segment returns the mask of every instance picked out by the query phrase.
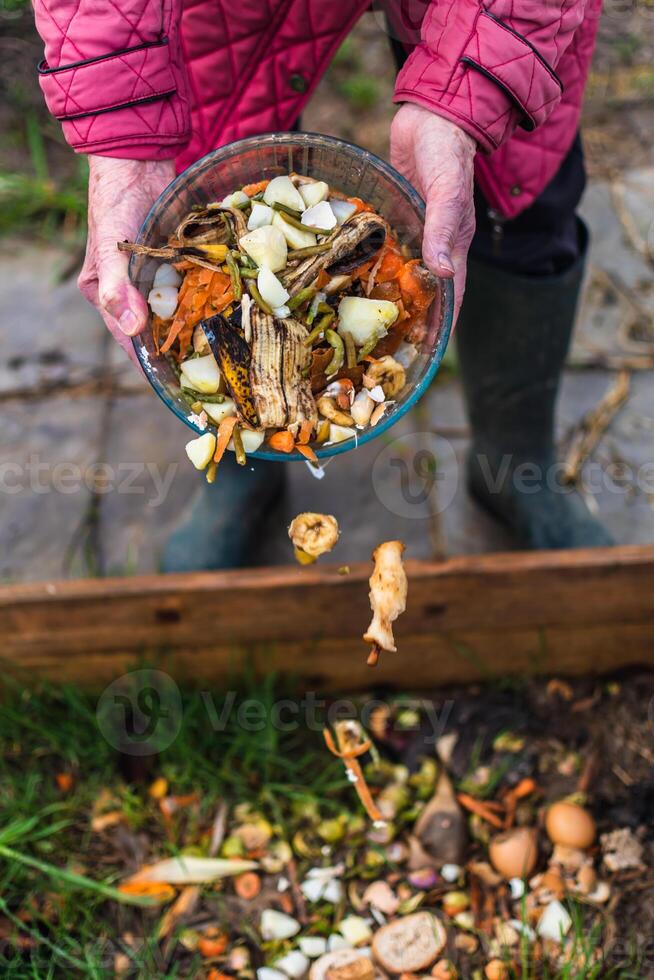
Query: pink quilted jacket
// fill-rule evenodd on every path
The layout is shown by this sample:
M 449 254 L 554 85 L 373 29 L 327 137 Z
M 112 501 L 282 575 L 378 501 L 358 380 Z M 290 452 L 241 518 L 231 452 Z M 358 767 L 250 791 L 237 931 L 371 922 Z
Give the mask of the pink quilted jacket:
M 61 121 L 66 139 L 76 151 L 136 159 L 176 158 L 180 169 L 222 143 L 261 132 L 288 128 L 298 116 L 343 38 L 370 4 L 366 0 L 34 0 L 37 27 L 45 43 L 45 58 L 39 66 L 40 82 L 50 111 Z M 602 0 L 383 0 L 394 33 L 413 49 L 397 80 L 395 102 L 415 102 L 457 123 L 475 138 L 485 153 L 477 154 L 477 177 L 491 205 L 510 218 L 529 205 L 553 176 L 575 135 Z

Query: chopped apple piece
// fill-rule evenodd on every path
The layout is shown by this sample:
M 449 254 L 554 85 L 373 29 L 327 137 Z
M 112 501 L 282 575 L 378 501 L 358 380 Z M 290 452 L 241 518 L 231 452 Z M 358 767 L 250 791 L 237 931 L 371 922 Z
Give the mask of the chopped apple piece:
M 356 437 L 357 433 L 355 429 L 351 427 L 330 423 L 328 443 L 340 443 L 346 441 L 351 438 Z
M 267 225 L 255 230 L 240 238 L 239 244 L 256 263 L 259 267 L 266 268 L 273 272 L 281 271 L 285 267 L 287 259 L 287 246 L 285 236 L 279 228 Z
M 395 303 L 385 300 L 370 299 L 362 297 L 344 297 L 339 304 L 339 332 L 351 334 L 356 345 L 361 347 L 376 334 L 379 338 L 384 335 L 397 318 L 399 309 Z
M 241 439 L 245 453 L 250 454 L 258 450 L 265 438 L 265 432 L 246 429 L 242 428 L 240 431 Z M 233 439 L 227 445 L 227 450 L 234 451 Z
M 211 421 L 217 425 L 225 418 L 236 415 L 236 408 L 234 400 L 226 396 L 222 403 L 201 403 L 203 409 Z
M 300 212 L 305 211 L 305 204 L 303 199 L 298 190 L 291 180 L 289 176 L 280 176 L 271 180 L 267 186 L 264 193 L 264 202 L 269 205 L 276 203 L 281 204 L 293 210 Z
M 214 434 L 210 432 L 188 442 L 185 447 L 188 458 L 197 470 L 204 470 L 211 461 L 216 449 L 216 438 Z
M 205 394 L 213 394 L 219 391 L 221 380 L 221 374 L 216 360 L 212 353 L 208 355 L 190 359 L 181 363 L 181 382 L 183 387 L 191 388 Z

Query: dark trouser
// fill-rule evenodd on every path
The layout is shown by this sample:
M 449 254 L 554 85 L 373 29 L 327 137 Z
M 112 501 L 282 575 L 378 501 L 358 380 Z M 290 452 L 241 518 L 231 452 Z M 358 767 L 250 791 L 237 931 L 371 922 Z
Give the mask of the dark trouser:
M 575 263 L 581 253 L 581 241 L 575 212 L 585 187 L 585 170 L 581 140 L 577 135 L 558 172 L 532 205 L 512 220 L 504 220 L 493 212 L 479 188 L 475 186 L 475 206 L 477 226 L 470 252 L 473 257 L 489 265 L 520 275 L 539 276 L 554 275 L 563 272 Z

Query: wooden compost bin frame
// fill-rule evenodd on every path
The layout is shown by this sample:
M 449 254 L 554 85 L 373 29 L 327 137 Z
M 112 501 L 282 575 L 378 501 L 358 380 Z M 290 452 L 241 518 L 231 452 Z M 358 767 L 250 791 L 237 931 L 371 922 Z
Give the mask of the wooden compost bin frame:
M 296 676 L 305 688 L 352 691 L 384 686 L 411 689 L 515 675 L 603 673 L 634 664 L 654 666 L 654 547 L 624 546 L 606 549 L 496 554 L 452 558 L 443 562 L 408 561 L 409 599 L 407 611 L 395 626 L 399 654 L 383 656 L 375 671 L 365 665 L 367 649 L 360 636 L 369 620 L 368 585 L 371 563 L 353 565 L 349 575 L 339 574 L 336 566 L 318 565 L 6 585 L 0 586 L 0 631 L 4 672 L 31 680 L 41 677 L 99 688 L 144 660 L 165 669 L 178 680 L 199 685 L 223 685 L 247 656 L 259 674 L 271 670 Z

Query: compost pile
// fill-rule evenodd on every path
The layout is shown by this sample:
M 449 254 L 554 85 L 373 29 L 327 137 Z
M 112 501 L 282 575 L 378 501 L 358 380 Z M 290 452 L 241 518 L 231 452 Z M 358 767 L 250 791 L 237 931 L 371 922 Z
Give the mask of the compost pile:
M 161 776 L 148 789 L 154 824 L 165 827 L 165 841 L 153 839 L 141 866 L 124 876 L 119 890 L 127 897 L 147 896 L 156 906 L 144 914 L 168 964 L 175 963 L 176 975 L 225 980 L 355 980 L 432 974 L 435 978 L 594 977 L 627 959 L 628 937 L 635 924 L 629 912 L 654 890 L 647 811 L 652 802 L 651 755 L 637 733 L 649 720 L 630 718 L 629 704 L 620 705 L 621 685 L 571 687 L 566 681 L 534 682 L 528 698 L 490 689 L 462 689 L 436 705 L 444 721 L 437 736 L 424 701 L 377 704 L 369 713 L 367 731 L 355 720 L 338 722 L 324 735 L 349 777 L 340 790 L 313 797 L 310 788 L 286 794 L 262 785 L 258 802 L 223 802 L 212 819 L 202 818 L 202 793 L 178 795 Z M 119 799 L 108 791 L 94 808 L 91 826 L 98 846 L 119 829 L 124 838 L 127 818 Z M 117 975 L 130 975 L 131 956 L 141 942 L 130 928 L 124 932 L 114 965 Z M 612 716 L 614 747 L 600 750 L 608 715 Z M 644 971 L 610 974 L 624 978 L 649 975 Z
M 240 464 L 265 441 L 275 450 L 316 459 L 314 446 L 355 440 L 359 431 L 376 425 L 405 389 L 407 373 L 427 332 L 428 313 L 438 282 L 417 257 L 411 256 L 387 221 L 361 199 L 347 197 L 322 181 L 291 173 L 248 185 L 219 201 L 199 206 L 185 216 L 164 248 L 119 243 L 119 249 L 165 261 L 158 266 L 148 298 L 155 349 L 168 357 L 178 376 L 181 394 L 190 407 L 189 420 L 206 433 L 187 445 L 188 458 L 212 480 L 225 449 L 233 449 Z

